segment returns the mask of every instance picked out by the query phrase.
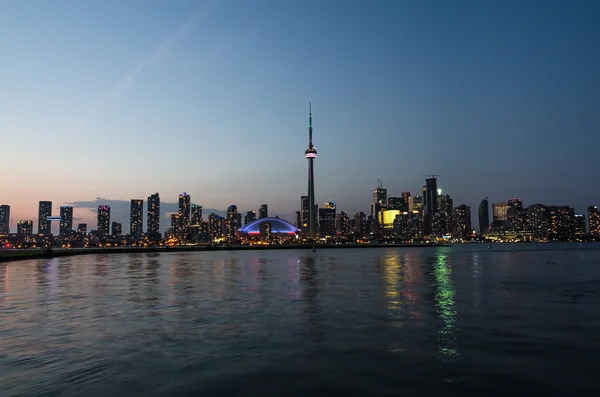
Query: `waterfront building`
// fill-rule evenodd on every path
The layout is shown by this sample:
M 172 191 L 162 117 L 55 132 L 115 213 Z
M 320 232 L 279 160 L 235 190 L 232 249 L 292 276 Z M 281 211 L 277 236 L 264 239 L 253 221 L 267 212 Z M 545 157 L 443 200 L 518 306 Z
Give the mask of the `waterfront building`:
M 365 213 L 363 212 L 356 212 L 354 216 L 355 232 L 358 238 L 361 238 L 367 235 L 366 226 L 367 228 L 367 218 Z
M 184 229 L 188 228 L 190 224 L 190 213 L 191 201 L 190 195 L 185 192 L 179 195 L 179 200 L 178 213 L 180 217 L 179 219 L 182 227 Z
M 262 204 L 259 209 L 259 219 L 262 218 L 266 218 L 269 216 L 268 213 L 268 205 L 266 204 Z
M 70 236 L 73 230 L 73 206 L 60 206 L 60 219 L 59 236 L 66 237 Z
M 10 233 L 10 206 L 5 204 L 4 205 L 0 205 L 0 235 L 6 235 Z
M 459 238 L 463 240 L 469 240 L 472 234 L 470 206 L 466 205 L 460 205 L 454 209 L 454 214 L 453 218 L 454 222 L 454 230 L 453 235 L 455 238 Z
M 423 214 L 423 236 L 431 236 L 433 231 L 433 222 L 435 214 L 438 212 L 438 197 L 437 199 L 438 192 L 437 185 L 437 181 L 436 177 L 426 178 L 426 184 L 424 187 Z
M 586 232 L 586 222 L 585 215 L 583 214 L 575 214 L 574 217 L 574 226 L 575 236 L 578 238 L 585 236 Z
M 319 233 L 321 237 L 336 237 L 336 204 L 333 202 L 325 202 L 322 207 L 318 209 L 319 219 Z
M 203 221 L 203 207 L 199 205 L 195 204 L 192 204 L 191 209 L 191 224 L 192 226 L 196 226 L 200 225 Z
M 46 218 L 52 216 L 52 201 L 40 201 L 38 211 L 38 235 L 43 236 L 47 236 L 51 235 L 51 222 Z
M 514 231 L 519 232 L 523 231 L 525 226 L 525 212 L 523 208 L 523 205 L 521 200 L 517 198 L 512 198 L 507 201 L 506 217 L 510 230 Z
M 548 233 L 548 229 L 547 210 L 546 206 L 538 203 L 529 206 L 526 211 L 526 228 L 531 234 L 533 238 L 538 240 L 547 238 Z
M 19 220 L 17 223 L 17 235 L 21 236 L 22 237 L 31 238 L 33 234 L 33 221 L 31 220 Z
M 487 197 L 481 201 L 479 206 L 478 213 L 479 229 L 479 233 L 484 237 L 488 231 L 490 225 L 489 210 L 489 203 Z
M 340 211 L 340 213 L 336 215 L 336 230 L 339 234 L 341 236 L 347 236 L 352 233 L 351 232 L 352 230 L 350 224 L 350 220 L 346 212 L 342 211 Z
M 250 210 L 252 211 L 247 211 L 247 212 L 244 218 L 244 225 L 247 225 L 251 223 L 256 220 L 256 211 L 254 210 Z
M 111 232 L 112 237 L 121 237 L 122 235 L 122 224 L 118 222 L 113 221 L 111 225 L 111 229 L 112 233 Z
M 109 228 L 110 226 L 110 206 L 104 205 L 100 205 L 102 206 L 98 206 L 97 219 L 97 229 L 98 233 L 102 236 L 108 236 L 110 232 Z
M 548 238 L 557 241 L 573 241 L 575 236 L 574 217 L 574 209 L 567 206 L 548 206 L 547 209 L 548 231 Z
M 596 237 L 600 237 L 600 214 L 596 206 L 589 206 L 587 210 L 588 214 L 588 229 L 590 235 Z
M 506 202 L 501 202 L 492 204 L 493 222 L 496 224 L 502 224 L 508 221 L 507 215 L 508 205 Z
M 235 239 L 237 233 L 241 226 L 241 218 L 240 214 L 238 214 L 236 205 L 229 205 L 227 212 L 227 237 L 230 239 Z
M 143 237 L 143 203 L 144 203 L 142 199 L 132 199 L 130 205 L 130 236 L 135 239 L 139 239 Z
M 149 237 L 151 241 L 156 241 L 160 240 L 160 199 L 158 191 L 157 193 L 153 194 L 148 197 L 147 216 L 147 232 Z
M 314 240 L 316 237 L 316 216 L 314 213 L 316 204 L 314 186 L 314 161 L 317 156 L 317 151 L 313 144 L 312 137 L 313 133 L 312 120 L 312 113 L 311 106 L 309 103 L 309 144 L 305 152 L 305 157 L 308 161 L 308 237 Z
M 224 223 L 225 219 L 217 214 L 211 213 L 209 216 L 209 229 L 210 239 L 213 241 L 218 240 L 223 238 L 223 231 Z
M 85 223 L 79 223 L 77 226 L 77 233 L 83 236 L 85 236 L 87 233 L 87 224 Z

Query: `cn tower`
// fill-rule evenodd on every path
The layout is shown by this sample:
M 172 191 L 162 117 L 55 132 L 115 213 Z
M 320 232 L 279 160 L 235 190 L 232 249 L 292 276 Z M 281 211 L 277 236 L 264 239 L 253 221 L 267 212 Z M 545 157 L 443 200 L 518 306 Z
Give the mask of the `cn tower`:
M 305 152 L 305 158 L 308 159 L 308 226 L 310 239 L 314 240 L 316 233 L 314 221 L 315 217 L 314 210 L 315 210 L 314 181 L 314 175 L 313 162 L 317 155 L 317 151 L 312 142 L 312 118 L 311 105 L 309 102 L 309 145 Z

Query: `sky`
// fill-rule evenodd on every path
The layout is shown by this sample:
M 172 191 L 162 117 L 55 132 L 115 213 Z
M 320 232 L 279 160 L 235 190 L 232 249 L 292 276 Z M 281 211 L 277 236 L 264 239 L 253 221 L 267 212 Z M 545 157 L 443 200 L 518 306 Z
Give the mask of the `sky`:
M 210 211 L 222 211 L 234 203 L 244 212 L 268 203 L 270 213 L 291 220 L 307 190 L 307 163 L 303 155 L 308 142 L 308 103 L 312 103 L 315 148 L 315 193 L 317 202 L 336 201 L 338 210 L 368 212 L 379 177 L 391 197 L 406 191 L 418 194 L 427 174 L 438 174 L 438 186 L 458 204 L 470 204 L 474 225 L 478 203 L 487 195 L 492 203 L 519 196 L 525 204 L 570 205 L 582 213 L 590 205 L 600 205 L 598 138 L 600 121 L 600 3 L 596 1 L 515 1 L 294 0 L 148 1 L 5 0 L 0 5 L 0 139 L 2 143 L 0 204 L 10 204 L 14 230 L 18 219 L 33 219 L 36 231 L 38 200 L 52 200 L 56 216 L 60 205 L 72 203 L 76 220 L 94 227 L 97 204 L 112 204 L 114 217 L 128 231 L 129 200 L 159 192 L 165 208 L 161 225 L 164 231 L 179 194 L 185 192 Z

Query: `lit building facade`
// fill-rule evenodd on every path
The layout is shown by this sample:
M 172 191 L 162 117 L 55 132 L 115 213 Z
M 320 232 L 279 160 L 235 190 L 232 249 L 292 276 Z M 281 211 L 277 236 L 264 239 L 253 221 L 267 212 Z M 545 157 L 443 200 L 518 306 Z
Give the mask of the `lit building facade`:
M 538 203 L 528 206 L 526 212 L 526 226 L 527 230 L 531 233 L 533 238 L 538 240 L 547 238 L 548 231 L 548 227 L 547 210 L 546 206 Z
M 153 241 L 160 240 L 160 199 L 158 191 L 157 193 L 153 194 L 148 197 L 147 216 L 147 231 L 149 238 Z
M 241 226 L 241 217 L 237 210 L 237 205 L 229 205 L 227 212 L 227 235 L 228 239 L 235 239 L 236 235 L 239 230 Z
M 87 224 L 85 223 L 79 223 L 77 226 L 77 233 L 83 236 L 85 236 L 87 233 Z
M 250 210 L 252 211 L 247 211 L 247 212 L 244 218 L 244 225 L 247 225 L 255 221 L 256 219 L 256 211 L 254 210 Z
M 333 202 L 327 202 L 318 210 L 319 216 L 319 233 L 321 237 L 336 237 L 336 204 Z
M 214 241 L 215 240 L 220 239 L 224 237 L 223 231 L 224 227 L 225 219 L 217 214 L 211 213 L 208 220 L 209 224 L 210 239 Z
M 336 227 L 337 233 L 341 236 L 347 236 L 352 233 L 352 229 L 350 225 L 350 220 L 346 212 L 342 211 L 340 211 L 340 213 L 336 215 Z
M 52 201 L 39 201 L 38 218 L 38 234 L 41 236 L 47 236 L 51 235 L 51 222 L 47 220 L 48 216 L 52 216 Z
M 470 206 L 466 205 L 460 205 L 454 209 L 454 228 L 453 237 L 465 240 L 469 240 L 472 234 L 471 217 Z
M 433 231 L 433 222 L 435 214 L 438 212 L 438 198 L 437 179 L 434 177 L 426 179 L 426 184 L 424 187 L 423 214 L 423 232 L 424 236 L 431 236 Z
M 573 241 L 575 238 L 574 215 L 574 209 L 567 206 L 547 206 L 548 232 L 548 238 L 557 241 Z
M 194 226 L 198 226 L 202 224 L 203 220 L 203 207 L 199 205 L 193 204 L 192 203 L 191 210 L 191 225 Z
M 574 217 L 574 225 L 575 237 L 580 238 L 582 238 L 586 233 L 586 222 L 585 215 L 583 214 L 575 214 Z
M 266 218 L 269 216 L 268 213 L 268 205 L 266 204 L 262 204 L 259 209 L 259 219 L 262 218 Z
M 60 206 L 60 219 L 59 236 L 66 237 L 70 236 L 73 230 L 73 206 Z
M 104 205 L 100 205 L 102 206 L 98 206 L 97 219 L 97 229 L 98 233 L 102 236 L 108 236 L 110 232 L 110 206 Z
M 184 229 L 188 228 L 190 224 L 190 218 L 191 200 L 190 195 L 185 192 L 179 195 L 179 200 L 178 213 L 181 225 Z
M 10 233 L 10 206 L 8 205 L 0 205 L 0 235 L 6 235 Z
M 479 206 L 478 215 L 479 233 L 484 236 L 488 231 L 490 225 L 489 208 L 489 203 L 487 197 L 482 200 Z
M 355 232 L 357 236 L 357 237 L 361 238 L 366 236 L 367 234 L 367 218 L 365 213 L 363 212 L 356 212 L 354 216 L 354 220 Z
M 121 237 L 122 235 L 122 224 L 118 222 L 113 221 L 111 225 L 111 235 L 114 237 Z
M 600 214 L 596 206 L 589 206 L 587 210 L 588 216 L 588 229 L 590 235 L 596 237 L 600 237 Z
M 521 199 L 516 198 L 512 198 L 507 201 L 507 205 L 506 216 L 510 230 L 514 231 L 519 232 L 523 231 L 525 227 L 525 213 Z
M 505 202 L 502 202 L 498 203 L 492 203 L 493 221 L 494 223 L 498 223 L 507 222 L 508 220 L 507 216 L 508 204 Z
M 33 221 L 31 220 L 19 220 L 17 223 L 17 235 L 28 238 L 32 237 L 33 233 Z
M 143 238 L 143 214 L 144 210 L 143 207 L 143 203 L 144 203 L 142 199 L 132 199 L 130 205 L 130 236 L 135 239 Z

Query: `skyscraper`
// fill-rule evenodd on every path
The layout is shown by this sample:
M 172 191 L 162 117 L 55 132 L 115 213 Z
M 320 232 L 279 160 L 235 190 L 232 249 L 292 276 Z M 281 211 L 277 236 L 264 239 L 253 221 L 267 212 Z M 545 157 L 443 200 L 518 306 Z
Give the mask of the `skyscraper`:
M 424 236 L 430 236 L 432 233 L 432 228 L 434 216 L 438 211 L 437 184 L 437 180 L 435 176 L 430 177 L 432 178 L 427 178 L 424 192 L 424 196 L 423 209 L 424 207 L 423 215 L 424 219 L 423 224 L 423 232 Z
M 516 231 L 521 231 L 524 229 L 525 221 L 525 213 L 523 207 L 522 201 L 517 198 L 512 198 L 507 201 L 507 206 L 506 216 L 511 230 Z
M 254 210 L 250 210 L 252 211 L 247 211 L 246 215 L 244 219 L 244 224 L 247 225 L 256 220 L 256 211 Z
M 493 222 L 497 225 L 499 225 L 508 221 L 507 215 L 508 205 L 506 202 L 501 202 L 499 203 L 493 203 L 492 206 L 493 218 Z
M 461 205 L 455 208 L 453 217 L 454 223 L 454 237 L 459 238 L 465 240 L 469 239 L 471 235 L 471 218 L 470 207 L 467 205 Z
M 567 206 L 547 206 L 548 232 L 548 238 L 557 241 L 570 241 L 574 240 L 575 233 L 574 216 L 574 209 Z
M 241 217 L 238 216 L 237 207 L 236 205 L 229 205 L 227 212 L 227 233 L 229 239 L 234 239 L 238 230 L 242 226 L 237 222 L 241 221 Z
M 589 206 L 587 210 L 588 214 L 588 227 L 590 235 L 596 237 L 600 237 L 600 214 L 596 206 Z
M 100 235 L 104 236 L 108 236 L 110 232 L 110 206 L 104 205 L 100 205 L 102 206 L 98 206 L 97 221 L 97 230 Z
M 202 212 L 203 208 L 202 206 L 196 204 L 192 204 L 191 209 L 191 225 L 195 226 L 199 226 L 201 225 L 203 220 L 202 216 Z
M 0 235 L 10 234 L 10 206 L 8 205 L 0 205 Z
M 354 216 L 355 224 L 355 231 L 358 237 L 360 238 L 365 236 L 366 234 L 366 222 L 367 224 L 366 214 L 363 212 L 356 212 Z
M 526 211 L 527 215 L 526 217 L 527 221 L 527 230 L 531 232 L 534 239 L 546 240 L 548 232 L 547 213 L 547 209 L 545 205 L 538 203 L 529 206 Z
M 190 211 L 191 201 L 190 195 L 185 192 L 179 195 L 179 205 L 178 214 L 180 215 L 180 219 L 182 227 L 185 228 L 189 227 L 190 221 Z
M 40 235 L 47 236 L 51 234 L 51 222 L 47 220 L 47 216 L 48 217 L 52 215 L 52 201 L 39 201 L 38 222 L 38 234 Z
M 148 197 L 147 216 L 147 231 L 149 238 L 153 241 L 160 240 L 160 198 L 158 192 Z
M 312 115 L 311 106 L 309 103 L 309 145 L 305 151 L 305 158 L 308 159 L 308 203 L 309 201 L 308 210 L 308 237 L 311 239 L 315 239 L 316 235 L 316 229 L 314 212 L 315 210 L 314 175 L 313 163 L 317 156 L 317 151 L 312 142 L 312 134 L 313 130 L 312 125 Z
M 130 205 L 130 236 L 133 238 L 138 239 L 143 237 L 143 199 L 132 199 Z
M 333 202 L 325 202 L 322 207 L 318 209 L 319 217 L 319 231 L 321 237 L 334 237 L 336 234 L 336 204 Z
M 17 223 L 17 233 L 19 236 L 26 237 L 31 237 L 33 233 L 33 221 L 31 220 L 19 220 Z
M 60 220 L 59 235 L 63 237 L 70 236 L 73 230 L 73 206 L 60 206 Z
M 489 203 L 487 197 L 482 200 L 479 206 L 478 213 L 479 227 L 479 231 L 481 235 L 485 235 L 487 232 L 490 224 L 489 213 Z
M 585 215 L 583 214 L 575 214 L 574 217 L 574 224 L 575 236 L 581 238 L 579 237 L 583 237 L 586 233 L 586 222 Z
M 122 224 L 118 222 L 114 222 L 114 220 L 111 225 L 112 233 L 111 233 L 113 237 L 121 237 L 122 235 Z
M 262 204 L 259 209 L 259 219 L 268 217 L 268 205 L 266 204 Z
M 77 226 L 77 233 L 82 235 L 86 235 L 87 233 L 87 224 L 85 223 L 79 223 Z

